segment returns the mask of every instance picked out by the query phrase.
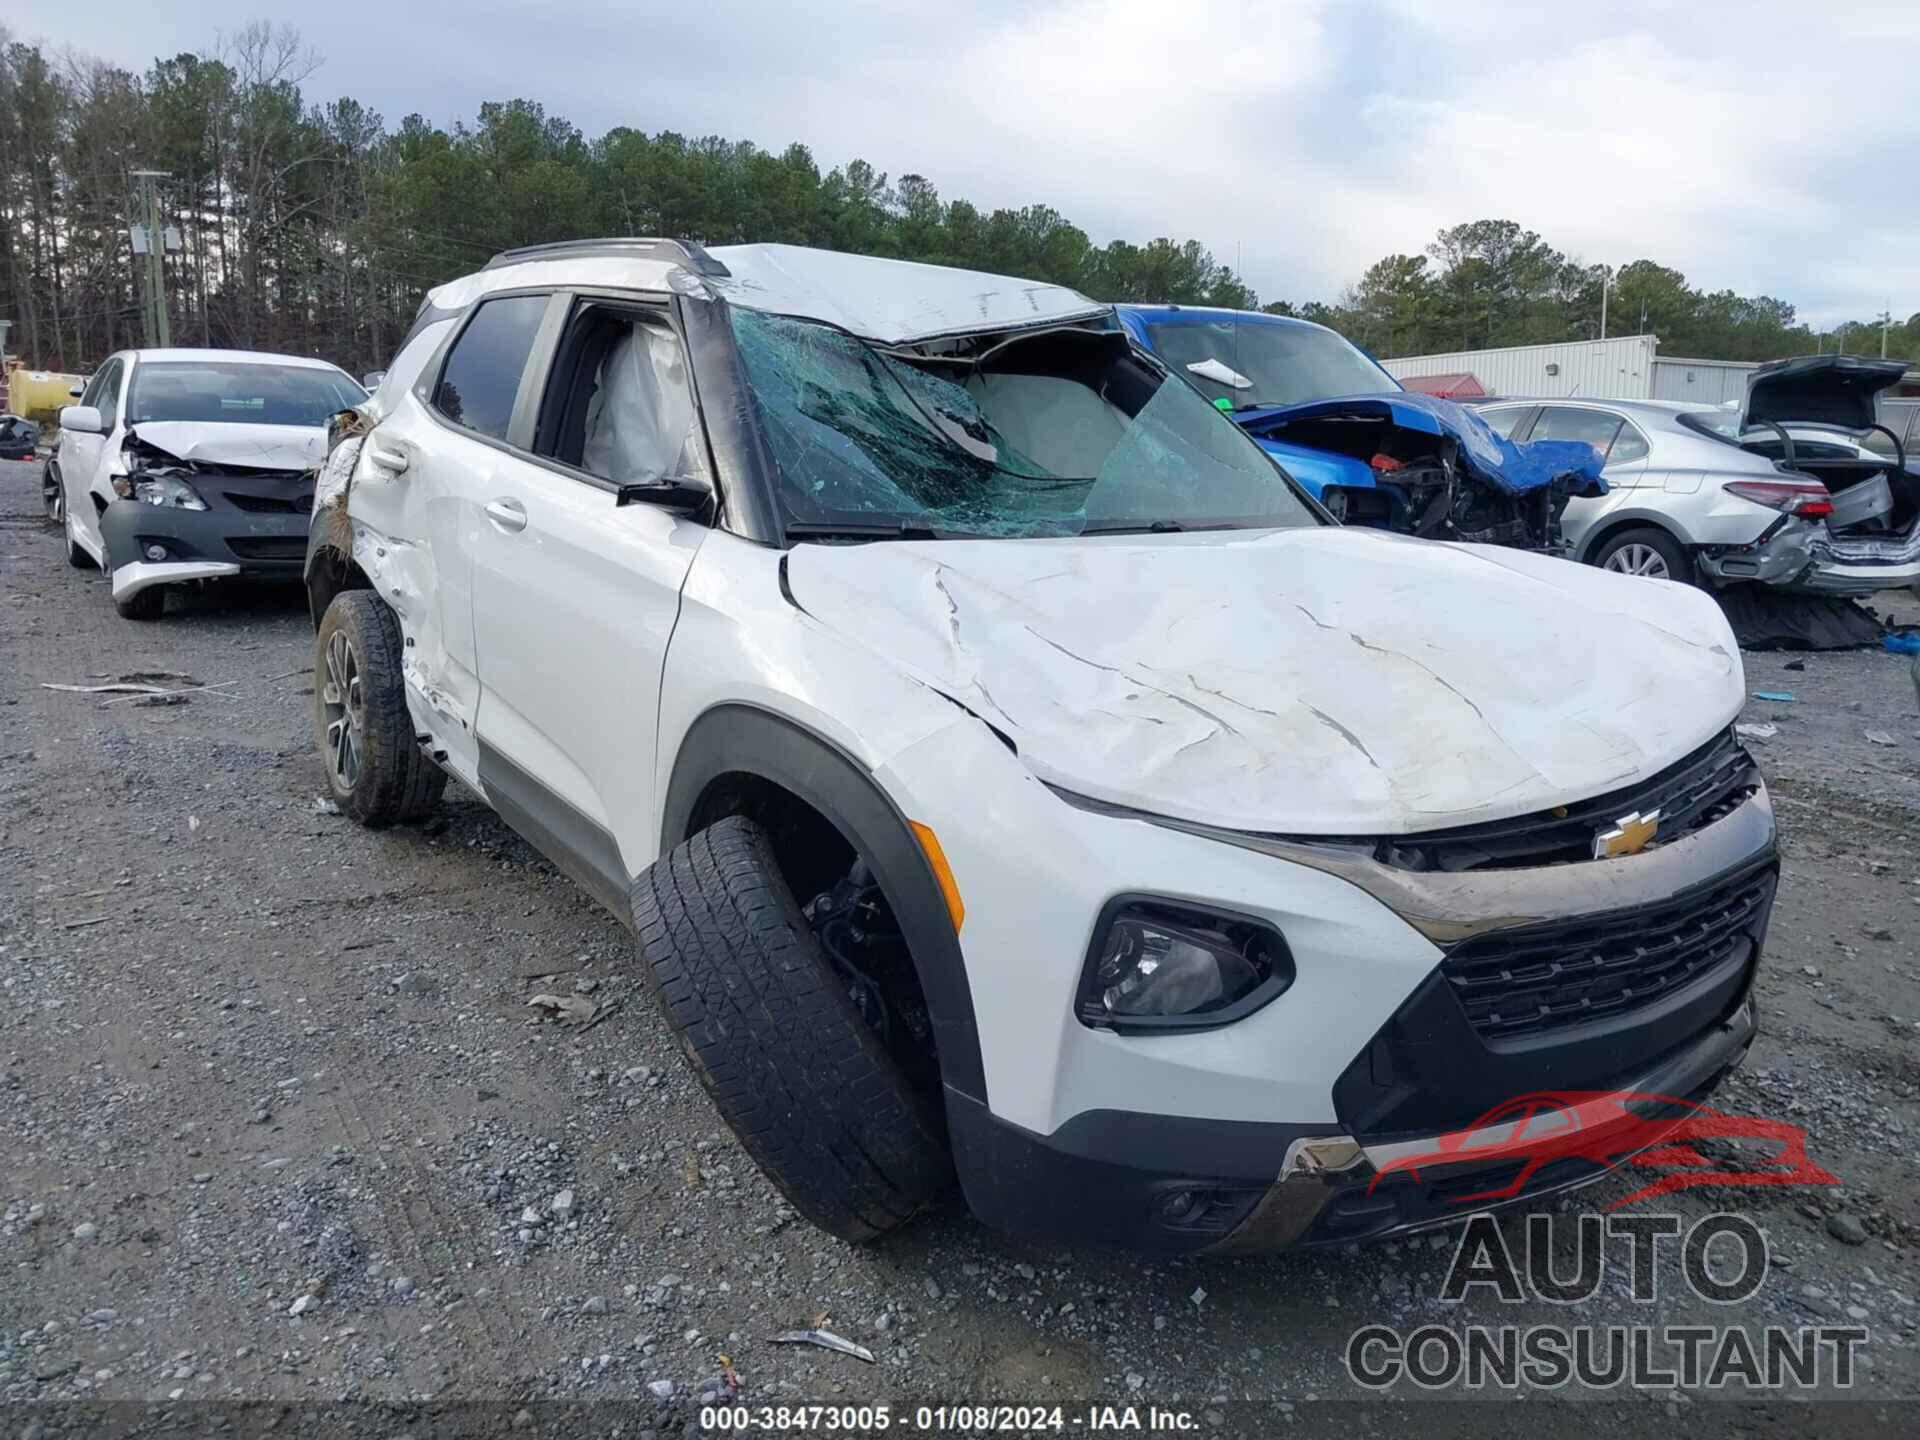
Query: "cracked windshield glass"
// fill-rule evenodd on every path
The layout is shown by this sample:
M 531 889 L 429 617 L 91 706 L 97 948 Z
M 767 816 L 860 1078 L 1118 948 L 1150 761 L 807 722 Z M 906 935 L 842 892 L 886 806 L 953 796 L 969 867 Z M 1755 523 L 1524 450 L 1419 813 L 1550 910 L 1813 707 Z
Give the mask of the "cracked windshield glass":
M 971 349 L 908 358 L 883 352 L 831 326 L 735 308 L 730 317 L 772 453 L 793 532 L 1016 537 L 1223 528 L 1267 528 L 1318 523 L 1272 463 L 1197 391 L 1134 354 L 1118 332 L 1068 328 L 975 342 Z

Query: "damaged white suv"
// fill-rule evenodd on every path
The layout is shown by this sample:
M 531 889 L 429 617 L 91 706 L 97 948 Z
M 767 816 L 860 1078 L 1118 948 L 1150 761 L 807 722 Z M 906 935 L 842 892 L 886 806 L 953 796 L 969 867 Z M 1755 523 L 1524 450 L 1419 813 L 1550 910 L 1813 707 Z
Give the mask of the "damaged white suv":
M 1530 1167 L 1482 1114 L 1536 1091 L 1700 1097 L 1743 1057 L 1755 1029 L 1750 994 L 1778 873 L 1764 784 L 1730 731 L 1744 682 L 1729 628 L 1708 596 L 1511 550 L 1427 543 L 1333 525 L 1224 414 L 1125 337 L 1110 308 L 1048 284 L 793 248 L 617 240 L 519 250 L 432 293 L 371 406 L 350 418 L 322 476 L 306 572 L 316 624 L 316 725 L 334 796 L 368 825 L 420 816 L 451 771 L 637 932 L 642 965 L 697 1074 L 755 1159 L 808 1219 L 852 1241 L 887 1232 L 957 1185 L 980 1217 L 1021 1234 L 1189 1251 L 1341 1242 L 1450 1220 L 1463 1193 L 1531 1198 L 1596 1177 L 1647 1135 Z

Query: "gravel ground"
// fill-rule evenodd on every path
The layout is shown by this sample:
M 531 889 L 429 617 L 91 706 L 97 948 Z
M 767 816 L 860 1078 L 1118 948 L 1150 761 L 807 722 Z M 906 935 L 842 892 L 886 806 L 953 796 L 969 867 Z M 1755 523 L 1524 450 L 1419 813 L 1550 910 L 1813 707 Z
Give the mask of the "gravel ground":
M 1340 1253 L 1201 1263 L 1023 1248 L 953 1211 L 870 1250 L 847 1248 L 798 1221 L 723 1128 L 650 1005 L 623 929 L 457 786 L 431 824 L 375 835 L 327 812 L 308 722 L 310 629 L 298 592 L 232 586 L 173 601 L 161 624 L 119 620 L 99 575 L 65 566 L 57 532 L 38 517 L 37 466 L 0 464 L 0 1103 L 2 1107 L 0 1400 L 486 1400 L 513 1407 L 585 1399 L 637 1400 L 644 1427 L 677 1433 L 731 1363 L 750 1402 L 980 1399 L 1177 1406 L 1205 1426 L 1258 1433 L 1314 1400 L 1358 1398 L 1341 1356 L 1358 1324 L 1568 1321 L 1554 1306 L 1436 1299 L 1454 1242 L 1446 1235 Z M 1845 1182 L 1835 1189 L 1696 1190 L 1665 1202 L 1685 1217 L 1738 1208 L 1767 1227 L 1775 1266 L 1759 1295 L 1727 1310 L 1665 1297 L 1657 1318 L 1723 1325 L 1863 1320 L 1873 1331 L 1855 1394 L 1886 1403 L 1920 1396 L 1920 1192 L 1912 1168 L 1920 1030 L 1920 710 L 1906 660 L 1868 653 L 1748 656 L 1749 687 L 1797 697 L 1748 707 L 1782 818 L 1786 870 L 1759 992 L 1764 1035 L 1719 1103 L 1806 1126 L 1811 1154 Z M 157 670 L 224 686 L 166 707 L 42 688 Z M 1634 1399 L 1611 1429 L 1669 1433 L 1676 1414 L 1714 1410 L 1715 1396 L 1660 1391 Z M 1618 1266 L 1575 1318 L 1594 1325 L 1646 1322 Z M 872 1349 L 877 1365 L 766 1337 L 817 1322 Z M 541 992 L 590 999 L 605 1021 L 583 1029 L 542 1021 L 526 1001 Z M 1535 1434 L 1583 1407 L 1519 1409 Z M 1626 1188 L 1612 1180 L 1567 1203 L 1591 1211 Z

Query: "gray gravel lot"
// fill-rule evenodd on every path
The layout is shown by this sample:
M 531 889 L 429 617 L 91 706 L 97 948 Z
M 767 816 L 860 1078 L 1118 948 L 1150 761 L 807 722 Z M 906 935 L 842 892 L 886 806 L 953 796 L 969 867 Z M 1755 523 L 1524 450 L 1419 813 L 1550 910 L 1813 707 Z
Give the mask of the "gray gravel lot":
M 375 835 L 324 811 L 309 722 L 310 629 L 298 592 L 234 586 L 174 601 L 161 624 L 121 621 L 97 573 L 69 569 L 38 509 L 37 466 L 0 464 L 0 1258 L 0 1400 L 133 1399 L 633 1400 L 667 1434 L 731 1362 L 751 1404 L 880 1398 L 1170 1405 L 1227 1430 L 1294 1418 L 1287 1406 L 1359 1395 L 1341 1364 L 1346 1337 L 1361 1323 L 1568 1321 L 1550 1305 L 1437 1301 L 1453 1241 L 1444 1235 L 1343 1253 L 1195 1263 L 1020 1247 L 954 1210 L 873 1249 L 853 1250 L 800 1223 L 724 1130 L 650 1005 L 625 931 L 463 791 L 428 825 Z M 1793 690 L 1793 704 L 1750 703 L 1784 830 L 1785 874 L 1759 994 L 1764 1035 L 1718 1104 L 1806 1126 L 1811 1154 L 1845 1182 L 1835 1189 L 1692 1190 L 1665 1203 L 1687 1217 L 1738 1208 L 1767 1227 L 1775 1266 L 1761 1292 L 1729 1313 L 1685 1297 L 1671 1275 L 1658 1318 L 1714 1324 L 1862 1319 L 1873 1331 L 1856 1393 L 1879 1402 L 1920 1397 L 1920 1194 L 1912 1159 L 1920 1123 L 1920 714 L 1906 659 L 1867 653 L 1748 656 L 1749 688 Z M 167 707 L 41 687 L 172 671 L 225 687 Z M 1637 1397 L 1613 1429 L 1670 1431 L 1676 1415 L 1713 1409 L 1716 1396 L 1657 1392 Z M 814 1322 L 871 1347 L 878 1365 L 765 1339 Z M 541 1020 L 525 1002 L 544 990 L 614 1010 L 585 1031 Z M 1630 1325 L 1650 1318 L 1613 1271 L 1580 1322 Z M 1589 1211 L 1627 1190 L 1617 1179 L 1566 1203 Z M 1556 1429 L 1566 1407 L 1533 1405 L 1530 1428 Z

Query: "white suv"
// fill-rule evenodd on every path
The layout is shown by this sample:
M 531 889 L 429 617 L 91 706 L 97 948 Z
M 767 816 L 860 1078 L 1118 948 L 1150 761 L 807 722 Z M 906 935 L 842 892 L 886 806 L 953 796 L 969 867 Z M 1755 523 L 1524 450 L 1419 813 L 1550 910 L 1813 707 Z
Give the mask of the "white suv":
M 803 249 L 620 239 L 516 251 L 432 293 L 370 406 L 346 423 L 321 479 L 306 574 L 316 623 L 318 737 L 338 803 L 373 826 L 421 816 L 451 771 L 637 932 L 641 962 L 696 1072 L 756 1160 L 807 1218 L 854 1241 L 890 1230 L 958 1183 L 976 1214 L 1013 1232 L 1189 1251 L 1343 1241 L 1441 1222 L 1513 1156 L 1477 1116 L 1534 1091 L 1706 1093 L 1752 1040 L 1751 988 L 1776 877 L 1773 819 L 1763 783 L 1730 732 L 1744 680 L 1728 626 L 1708 596 L 1506 549 L 1433 544 L 1333 525 L 1224 414 L 1125 338 L 1110 308 L 1053 285 Z M 1506 1193 L 1522 1201 L 1600 1173 L 1605 1136 L 1585 1136 L 1582 1157 L 1530 1168 Z

